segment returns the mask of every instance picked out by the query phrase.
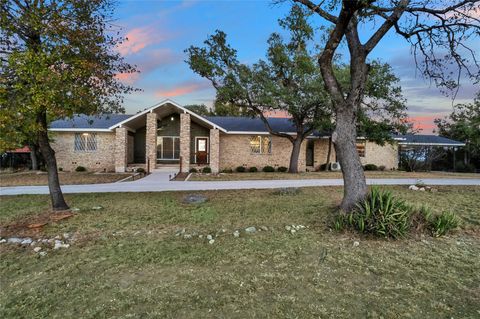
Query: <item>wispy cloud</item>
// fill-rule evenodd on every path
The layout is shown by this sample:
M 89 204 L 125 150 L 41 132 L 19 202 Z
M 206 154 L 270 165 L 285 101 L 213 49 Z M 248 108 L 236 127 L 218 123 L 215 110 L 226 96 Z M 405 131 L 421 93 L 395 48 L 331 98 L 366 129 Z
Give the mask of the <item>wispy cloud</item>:
M 124 56 L 137 53 L 151 45 L 159 43 L 165 40 L 167 37 L 162 31 L 152 26 L 148 26 L 142 27 L 135 28 L 129 31 L 126 35 L 126 40 L 117 47 L 118 52 Z
M 209 82 L 186 82 L 172 88 L 164 90 L 163 89 L 155 91 L 155 96 L 160 97 L 168 98 L 169 97 L 175 97 L 189 94 L 195 92 L 211 88 L 211 86 Z
M 413 123 L 414 129 L 418 129 L 422 131 L 422 133 L 432 133 L 433 130 L 437 128 L 437 127 L 434 122 L 435 119 L 441 117 L 437 115 L 435 116 L 430 115 L 428 116 L 415 116 L 408 118 L 409 122 Z

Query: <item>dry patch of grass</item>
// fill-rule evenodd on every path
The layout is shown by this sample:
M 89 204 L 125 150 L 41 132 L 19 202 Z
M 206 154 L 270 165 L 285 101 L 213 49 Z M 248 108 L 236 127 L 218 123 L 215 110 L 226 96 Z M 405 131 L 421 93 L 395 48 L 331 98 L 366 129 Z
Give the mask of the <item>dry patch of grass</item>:
M 41 259 L 31 248 L 0 244 L 0 318 L 80 317 L 85 318 L 203 318 L 207 317 L 246 318 L 254 317 L 271 318 L 349 318 L 353 317 L 372 318 L 473 318 L 479 316 L 480 290 L 478 285 L 480 269 L 480 187 L 439 187 L 436 193 L 412 192 L 403 187 L 389 187 L 396 194 L 415 204 L 427 204 L 434 209 L 451 209 L 462 219 L 462 230 L 443 238 L 423 237 L 394 241 L 370 239 L 349 233 L 337 233 L 329 228 L 332 215 L 342 196 L 342 187 L 305 188 L 300 191 L 283 194 L 274 190 L 250 190 L 194 192 L 207 196 L 209 201 L 201 204 L 184 204 L 182 192 L 160 193 L 92 194 L 65 195 L 69 204 L 80 209 L 72 218 L 44 226 L 42 236 L 52 236 L 68 232 L 80 239 L 67 249 L 51 251 Z M 2 197 L 0 204 L 0 226 L 48 212 L 48 197 L 40 195 Z M 211 246 L 204 238 L 185 239 L 174 234 L 179 227 L 202 235 L 220 233 Z M 270 230 L 234 238 L 232 231 L 250 226 L 267 226 Z M 283 228 L 290 224 L 304 225 L 309 227 L 292 235 Z M 354 241 L 360 241 L 358 248 L 353 245 Z M 97 204 L 105 208 L 93 210 Z
M 260 172 L 252 173 L 248 172 L 242 173 L 232 173 L 208 174 L 194 173 L 189 180 L 192 181 L 219 181 L 242 180 L 271 180 L 294 179 L 338 179 L 342 178 L 341 172 L 309 172 L 294 174 L 275 172 L 270 173 Z M 460 173 L 438 172 L 415 172 L 393 171 L 366 171 L 365 174 L 367 178 L 414 178 L 418 179 L 433 178 L 480 178 L 480 174 L 474 173 Z
M 132 175 L 131 173 L 104 173 L 82 172 L 59 172 L 59 177 L 61 185 L 82 184 L 94 184 L 115 182 Z M 3 173 L 0 174 L 0 186 L 25 186 L 48 185 L 47 174 L 46 172 L 27 172 Z

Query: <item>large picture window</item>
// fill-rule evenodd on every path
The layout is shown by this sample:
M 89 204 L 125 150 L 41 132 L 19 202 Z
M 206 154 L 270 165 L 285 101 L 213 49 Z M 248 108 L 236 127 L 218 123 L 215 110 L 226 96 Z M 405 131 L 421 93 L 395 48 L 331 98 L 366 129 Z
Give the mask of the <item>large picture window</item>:
M 251 153 L 256 154 L 271 154 L 271 138 L 268 136 L 252 136 L 250 139 L 250 147 Z
M 77 151 L 96 151 L 97 149 L 97 143 L 96 134 L 94 133 L 75 133 L 74 150 Z

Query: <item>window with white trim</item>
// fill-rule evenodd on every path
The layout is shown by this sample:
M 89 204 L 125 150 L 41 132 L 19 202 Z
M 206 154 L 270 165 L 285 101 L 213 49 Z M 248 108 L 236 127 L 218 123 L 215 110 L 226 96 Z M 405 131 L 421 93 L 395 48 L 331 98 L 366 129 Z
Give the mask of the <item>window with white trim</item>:
M 364 140 L 357 140 L 356 143 L 356 147 L 359 157 L 365 157 L 366 152 L 365 151 L 366 145 L 366 141 Z
M 271 138 L 268 136 L 251 136 L 250 139 L 250 147 L 251 153 L 256 154 L 271 154 Z
M 88 133 L 84 132 L 86 133 L 75 133 L 74 148 L 75 151 L 88 151 L 92 152 L 97 150 L 97 144 L 96 133 Z

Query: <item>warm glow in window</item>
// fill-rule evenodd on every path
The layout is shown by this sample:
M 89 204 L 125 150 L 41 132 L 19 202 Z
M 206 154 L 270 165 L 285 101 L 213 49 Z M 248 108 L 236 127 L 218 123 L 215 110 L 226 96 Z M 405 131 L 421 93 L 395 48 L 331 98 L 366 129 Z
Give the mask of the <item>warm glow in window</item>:
M 268 136 L 252 136 L 250 139 L 250 145 L 251 153 L 256 154 L 271 154 L 271 138 Z
M 356 144 L 356 148 L 358 153 L 360 157 L 365 157 L 365 149 L 366 141 L 364 140 L 357 140 Z

